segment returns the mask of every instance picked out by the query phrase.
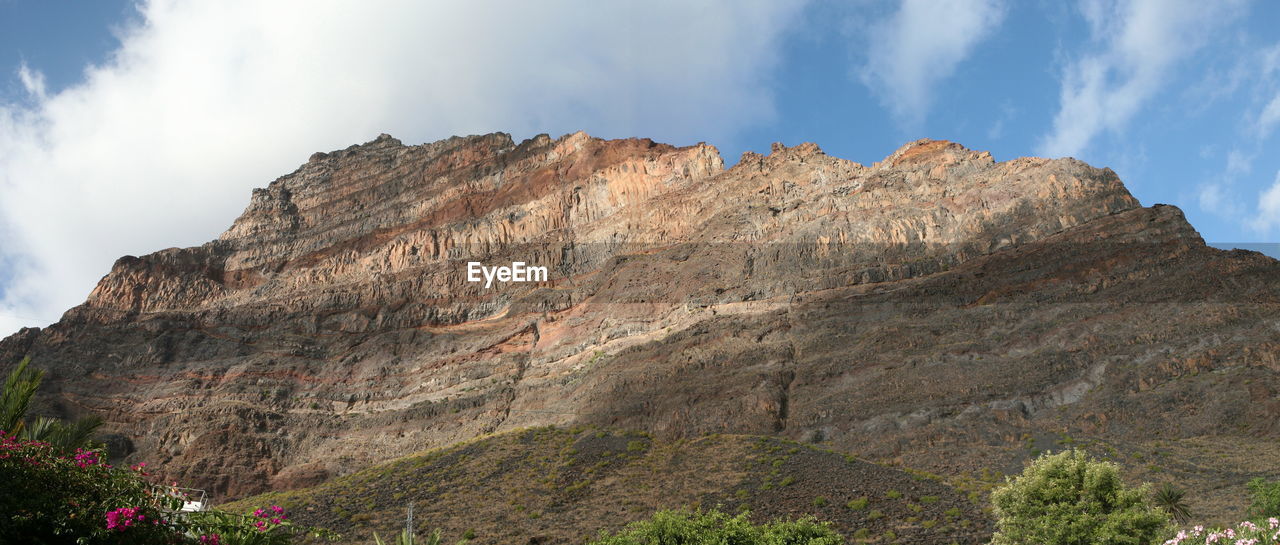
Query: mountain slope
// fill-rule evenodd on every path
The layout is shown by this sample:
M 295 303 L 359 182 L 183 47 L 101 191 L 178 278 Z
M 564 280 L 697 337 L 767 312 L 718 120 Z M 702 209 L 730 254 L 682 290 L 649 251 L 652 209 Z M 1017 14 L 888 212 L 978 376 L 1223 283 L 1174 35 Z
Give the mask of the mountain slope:
M 603 141 L 578 133 L 555 140 L 542 136 L 517 144 L 501 133 L 407 147 L 389 137 L 321 155 L 255 193 L 247 211 L 216 242 L 119 260 L 83 304 L 46 329 L 26 329 L 0 343 L 0 362 L 27 356 L 49 370 L 50 413 L 101 413 L 135 460 L 147 460 L 174 478 L 230 497 L 318 483 L 398 455 L 530 426 L 584 424 L 647 430 L 662 438 L 696 437 L 706 433 L 770 434 L 952 475 L 990 469 L 1015 471 L 1032 451 L 1066 438 L 1121 447 L 1274 438 L 1280 407 L 1280 264 L 1257 253 L 1209 249 L 1174 206 L 1141 207 L 1112 172 L 1069 159 L 1026 158 L 1003 162 L 948 142 L 917 140 L 870 167 L 828 156 L 811 144 L 746 155 L 728 171 L 712 146 L 673 147 L 644 140 Z M 469 260 L 493 266 L 519 261 L 549 268 L 547 282 L 485 285 L 465 280 Z M 1267 468 L 1235 471 L 1229 460 L 1206 457 L 1180 481 L 1230 486 L 1215 475 L 1257 475 Z
M 297 521 L 341 531 L 344 542 L 367 543 L 374 530 L 385 536 L 404 526 L 407 505 L 414 504 L 415 526 L 425 531 L 437 527 L 454 540 L 471 529 L 477 544 L 581 544 L 605 530 L 615 531 L 662 508 L 715 508 L 734 513 L 746 508 L 760 521 L 811 514 L 831 523 L 854 543 L 896 536 L 892 541 L 903 543 L 984 543 L 992 531 L 989 515 L 965 494 L 932 477 L 877 465 L 807 445 L 766 437 L 716 435 L 672 442 L 656 440 L 642 433 L 587 429 L 538 428 L 507 433 L 393 461 L 311 488 L 252 497 L 222 508 L 244 511 L 267 505 L 284 505 Z

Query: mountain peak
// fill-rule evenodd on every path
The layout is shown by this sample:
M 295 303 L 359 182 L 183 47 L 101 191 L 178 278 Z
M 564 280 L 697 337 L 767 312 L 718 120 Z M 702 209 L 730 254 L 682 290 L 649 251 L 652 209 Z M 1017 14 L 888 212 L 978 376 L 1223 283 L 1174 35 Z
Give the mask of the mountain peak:
M 103 415 L 111 429 L 137 446 L 131 460 L 163 461 L 167 477 L 236 497 L 305 475 L 313 482 L 398 455 L 506 430 L 573 423 L 642 429 L 667 438 L 725 432 L 775 434 L 949 473 L 1007 466 L 1026 454 L 1020 438 L 1069 428 L 1105 441 L 1132 441 L 1161 429 L 1186 436 L 1214 431 L 1206 414 L 1236 414 L 1244 425 L 1270 429 L 1278 419 L 1259 405 L 1187 394 L 1222 386 L 1194 378 L 1193 370 L 1227 368 L 1237 353 L 1275 359 L 1274 346 L 1252 343 L 1271 311 L 1236 306 L 1209 322 L 1160 306 L 1176 298 L 1280 303 L 1276 261 L 1207 248 L 1176 208 L 1142 208 L 1112 171 L 1068 159 L 1019 159 L 998 163 L 990 156 L 941 139 L 912 141 L 870 168 L 823 153 L 816 144 L 772 145 L 768 156 L 749 152 L 730 170 L 709 144 L 677 147 L 644 139 L 602 140 L 578 131 L 555 139 L 539 134 L 516 145 L 504 132 L 406 146 L 389 136 L 321 155 L 253 193 L 249 205 L 218 241 L 119 260 L 88 298 L 56 324 L 0 341 L 0 360 L 15 361 L 26 355 L 48 369 L 59 407 Z M 539 266 L 545 277 L 476 282 L 475 271 Z M 1198 410 L 1167 410 L 1175 399 Z

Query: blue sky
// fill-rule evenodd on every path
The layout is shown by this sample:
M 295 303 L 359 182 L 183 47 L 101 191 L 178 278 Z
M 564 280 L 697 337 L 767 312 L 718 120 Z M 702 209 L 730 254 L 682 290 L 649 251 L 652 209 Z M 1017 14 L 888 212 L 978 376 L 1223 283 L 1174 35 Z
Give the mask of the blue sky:
M 1026 155 L 1069 156 L 1114 169 L 1143 204 L 1175 203 L 1209 242 L 1259 244 L 1280 238 L 1280 2 L 1159 0 L 886 0 L 763 2 L 727 0 L 593 3 L 555 0 L 533 6 L 494 1 L 438 4 L 389 0 L 345 4 L 102 0 L 82 3 L 0 0 L 0 332 L 49 321 L 84 297 L 117 256 L 201 243 L 217 236 L 247 204 L 249 191 L 297 167 L 312 151 L 337 149 L 388 132 L 412 144 L 460 134 L 506 131 L 518 138 L 583 130 L 600 137 L 644 136 L 677 144 L 712 142 L 731 164 L 745 150 L 767 151 L 771 142 L 817 142 L 827 153 L 865 163 L 881 159 L 906 142 L 922 137 L 948 139 L 1008 159 Z

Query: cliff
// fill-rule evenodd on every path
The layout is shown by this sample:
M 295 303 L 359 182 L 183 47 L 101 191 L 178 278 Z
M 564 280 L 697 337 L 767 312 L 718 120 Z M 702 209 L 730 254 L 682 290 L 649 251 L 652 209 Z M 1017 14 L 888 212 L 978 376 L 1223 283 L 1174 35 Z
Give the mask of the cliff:
M 1014 470 L 1033 452 L 1068 442 L 1109 446 L 1117 454 L 1164 452 L 1186 461 L 1149 471 L 1155 477 L 1238 489 L 1258 465 L 1217 455 L 1206 446 L 1222 440 L 1266 443 L 1280 434 L 1280 264 L 1257 253 L 1209 249 L 1174 206 L 1141 207 L 1113 172 L 1069 159 L 1022 158 L 1004 162 L 946 141 L 916 140 L 870 167 L 829 156 L 810 143 L 747 154 L 729 170 L 712 146 L 675 147 L 639 139 L 606 141 L 579 134 L 514 143 L 506 134 L 461 137 L 410 147 L 388 136 L 340 151 L 314 154 L 303 166 L 254 193 L 247 209 L 220 238 L 202 246 L 120 258 L 86 301 L 49 328 L 24 330 L 0 342 L 4 365 L 27 355 L 47 370 L 48 413 L 102 415 L 131 461 L 146 460 L 172 478 L 228 497 L 315 484 L 410 452 L 529 426 L 581 424 L 646 430 L 664 438 L 720 433 L 770 434 L 955 476 L 991 468 Z M 468 261 L 493 266 L 519 261 L 548 268 L 547 281 L 493 285 L 466 281 Z

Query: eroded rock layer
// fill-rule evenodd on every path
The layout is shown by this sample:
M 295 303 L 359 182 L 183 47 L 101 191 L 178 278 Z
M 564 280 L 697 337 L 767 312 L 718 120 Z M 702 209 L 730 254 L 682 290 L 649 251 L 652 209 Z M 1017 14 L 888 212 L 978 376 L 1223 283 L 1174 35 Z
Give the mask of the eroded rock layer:
M 516 145 L 503 133 L 407 146 L 388 136 L 332 153 L 317 153 L 296 171 L 257 191 L 243 214 L 216 242 L 119 260 L 86 301 L 49 328 L 23 330 L 0 343 L 4 365 L 27 355 L 49 371 L 46 412 L 103 414 L 118 442 L 174 479 L 229 497 L 316 483 L 397 456 L 486 434 L 538 425 L 573 423 L 643 429 L 673 438 L 716 432 L 775 434 L 956 476 L 981 468 L 1016 469 L 1031 451 L 1067 437 L 1131 450 L 1192 448 L 1207 437 L 1275 438 L 1280 432 L 1280 264 L 1257 253 L 1209 249 L 1174 206 L 1141 207 L 1112 172 L 1069 159 L 1026 158 L 1003 162 L 945 141 L 914 141 L 871 167 L 832 157 L 810 144 L 746 155 L 728 171 L 712 146 L 675 147 L 637 139 L 604 141 L 579 133 L 553 140 L 543 135 Z M 466 281 L 471 260 L 493 267 L 517 261 L 548 268 L 546 282 L 484 284 Z M 1163 473 L 1183 479 L 1230 477 L 1219 485 L 1238 487 L 1255 467 L 1187 454 L 1188 463 Z

